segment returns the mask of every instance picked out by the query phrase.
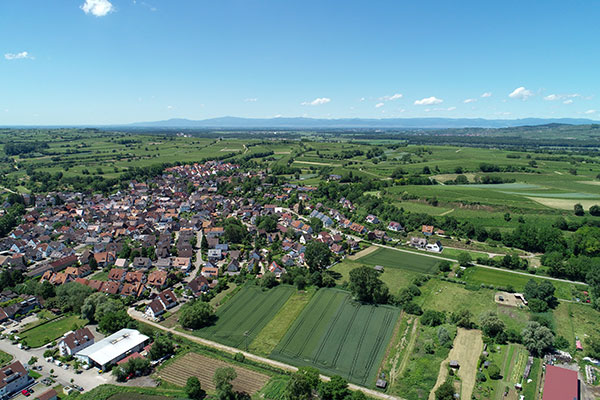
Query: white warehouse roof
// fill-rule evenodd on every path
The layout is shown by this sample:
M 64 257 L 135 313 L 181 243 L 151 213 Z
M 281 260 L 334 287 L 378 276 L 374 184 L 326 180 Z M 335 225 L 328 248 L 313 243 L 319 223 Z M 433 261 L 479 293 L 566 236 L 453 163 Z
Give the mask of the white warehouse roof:
M 87 357 L 91 359 L 98 364 L 104 365 L 135 348 L 137 346 L 145 342 L 149 337 L 140 333 L 139 331 L 132 329 L 123 329 L 88 347 L 78 352 L 76 355 Z

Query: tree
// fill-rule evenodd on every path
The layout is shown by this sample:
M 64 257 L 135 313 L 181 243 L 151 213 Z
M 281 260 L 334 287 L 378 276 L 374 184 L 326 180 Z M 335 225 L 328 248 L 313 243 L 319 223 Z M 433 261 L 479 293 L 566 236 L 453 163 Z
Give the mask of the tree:
M 491 363 L 488 367 L 488 374 L 491 380 L 497 380 L 501 378 L 501 371 L 497 364 Z
M 447 260 L 442 260 L 438 265 L 438 267 L 439 271 L 443 272 L 447 272 L 451 270 L 452 264 L 451 262 Z
M 60 307 L 63 312 L 69 312 L 80 313 L 81 307 L 85 300 L 90 294 L 94 293 L 93 289 L 76 282 L 71 282 L 58 286 L 56 289 L 56 298 Z
M 583 206 L 579 203 L 578 203 L 574 205 L 574 214 L 577 216 L 583 216 L 584 214 L 584 210 Z
M 313 387 L 310 382 L 310 379 L 305 375 L 298 372 L 292 374 L 291 378 L 285 389 L 284 396 L 286 400 L 310 400 L 314 397 L 312 395 Z
M 472 262 L 472 258 L 470 254 L 466 252 L 462 252 L 458 255 L 457 260 L 461 267 L 466 267 L 470 266 Z
M 316 271 L 321 270 L 329 266 L 331 258 L 331 252 L 328 245 L 323 242 L 312 241 L 306 246 L 305 255 L 305 260 L 311 271 Z
M 454 386 L 451 380 L 447 379 L 444 383 L 439 386 L 435 393 L 435 399 L 438 400 L 454 400 L 454 395 L 455 393 Z
M 260 285 L 265 288 L 269 289 L 274 287 L 278 285 L 278 282 L 276 277 L 274 273 L 268 271 L 267 270 L 260 281 Z
M 600 336 L 596 335 L 592 335 L 586 339 L 587 350 L 586 351 L 588 356 L 589 356 L 596 359 L 600 359 Z
M 443 327 L 439 327 L 437 332 L 438 340 L 441 346 L 447 347 L 452 344 L 452 340 L 449 333 L 447 329 Z
M 232 243 L 242 243 L 248 236 L 248 232 L 245 226 L 238 220 L 234 218 L 228 218 L 224 224 L 224 236 L 226 241 Z
M 225 400 L 234 398 L 233 386 L 231 382 L 237 377 L 236 371 L 231 367 L 225 367 L 216 369 L 213 378 L 213 382 L 215 385 L 218 399 Z
M 202 389 L 201 384 L 197 377 L 193 376 L 188 378 L 186 384 L 185 388 L 185 392 L 188 398 L 194 400 L 199 400 L 204 398 L 206 394 L 204 390 Z
M 505 328 L 505 324 L 498 316 L 495 312 L 486 312 L 481 316 L 480 321 L 480 325 L 484 333 L 488 336 L 494 338 L 503 332 Z
M 347 398 L 350 394 L 347 381 L 343 378 L 336 375 L 332 377 L 331 376 L 331 380 L 327 382 L 322 382 L 319 388 L 319 393 L 321 400 L 343 400 Z
M 379 273 L 372 268 L 365 266 L 361 266 L 350 271 L 350 279 L 349 288 L 355 298 L 356 298 L 360 301 L 371 303 L 387 303 L 389 296 L 389 290 L 386 284 L 380 280 Z
M 310 219 L 310 225 L 312 229 L 313 232 L 316 233 L 321 232 L 323 228 L 323 222 L 318 218 L 314 217 Z
M 174 351 L 174 346 L 172 340 L 168 336 L 164 335 L 158 335 L 155 339 L 153 344 L 149 351 L 149 355 L 152 360 L 157 360 L 165 356 L 172 354 Z
M 472 313 L 466 309 L 462 309 L 452 313 L 450 318 L 451 322 L 455 324 L 460 327 L 468 329 L 472 329 L 474 325 L 472 321 Z
M 126 309 L 121 309 L 117 311 L 112 311 L 108 313 L 104 314 L 98 323 L 98 329 L 103 332 L 110 334 L 127 327 L 132 320 L 127 313 Z
M 592 205 L 589 209 L 589 213 L 593 216 L 600 216 L 600 205 Z
M 187 329 L 199 329 L 212 323 L 215 315 L 212 306 L 208 303 L 199 300 L 195 300 L 182 306 L 180 310 L 179 321 L 182 326 Z
M 554 341 L 554 335 L 550 329 L 534 321 L 530 321 L 522 332 L 522 339 L 523 343 L 530 353 L 531 353 L 535 356 L 542 356 L 546 350 L 550 349 Z
M 524 294 L 529 303 L 529 307 L 535 312 L 544 312 L 548 308 L 552 308 L 556 306 L 557 298 L 554 296 L 555 288 L 551 282 L 547 280 L 544 280 L 538 284 L 535 280 L 531 279 L 526 284 L 524 290 Z
M 445 322 L 446 316 L 443 311 L 426 310 L 421 317 L 421 322 L 423 325 L 430 326 L 434 327 L 442 324 Z

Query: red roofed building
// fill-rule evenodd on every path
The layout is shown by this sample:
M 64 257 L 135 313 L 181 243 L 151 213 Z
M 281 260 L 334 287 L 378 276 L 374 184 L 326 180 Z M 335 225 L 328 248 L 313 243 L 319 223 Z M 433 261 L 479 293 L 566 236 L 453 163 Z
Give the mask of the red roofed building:
M 575 371 L 550 365 L 546 365 L 546 370 L 542 400 L 580 400 L 580 395 L 578 373 Z

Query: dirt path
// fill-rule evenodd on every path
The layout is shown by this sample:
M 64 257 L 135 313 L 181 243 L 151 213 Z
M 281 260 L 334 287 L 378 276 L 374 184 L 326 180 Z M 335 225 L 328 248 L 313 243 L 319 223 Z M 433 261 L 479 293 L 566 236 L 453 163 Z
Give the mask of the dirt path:
M 438 215 L 440 216 L 444 216 L 449 214 L 453 212 L 456 209 L 451 209 L 449 210 L 444 212 Z
M 440 371 L 434 388 L 430 393 L 429 400 L 435 400 L 435 391 L 446 379 L 448 372 L 448 363 L 452 360 L 457 360 L 460 366 L 457 373 L 460 378 L 461 392 L 461 399 L 466 400 L 470 400 L 476 381 L 477 365 L 479 357 L 483 347 L 483 343 L 481 331 L 477 330 L 467 330 L 462 328 L 458 328 L 456 337 L 453 343 L 453 347 L 449 354 L 447 359 L 443 361 L 440 367 Z
M 412 330 L 410 339 L 408 344 L 402 360 L 398 369 L 396 376 L 400 376 L 405 370 L 416 342 L 417 333 L 416 334 L 419 323 L 419 319 L 415 319 Z
M 132 318 L 164 331 L 177 335 L 191 341 L 232 354 L 241 353 L 248 359 L 275 367 L 286 371 L 295 372 L 298 368 L 291 365 L 280 362 L 263 357 L 212 341 L 198 337 L 193 335 L 178 331 L 172 328 L 167 328 L 157 323 L 147 320 L 142 313 L 135 310 L 129 307 L 128 313 Z M 376 398 L 386 400 L 403 400 L 402 398 L 385 394 L 372 389 L 367 388 L 350 383 L 349 389 L 361 391 L 367 395 Z M 329 381 L 331 378 L 325 375 L 320 375 L 320 378 L 325 381 Z
M 361 251 L 360 251 L 354 255 L 350 256 L 348 256 L 348 259 L 353 260 L 357 260 L 367 255 L 372 253 L 378 249 L 378 247 L 376 246 L 371 246 Z
M 293 162 L 295 163 L 312 165 L 331 166 L 340 166 L 339 164 L 325 163 L 321 162 L 303 161 L 297 161 L 297 160 Z

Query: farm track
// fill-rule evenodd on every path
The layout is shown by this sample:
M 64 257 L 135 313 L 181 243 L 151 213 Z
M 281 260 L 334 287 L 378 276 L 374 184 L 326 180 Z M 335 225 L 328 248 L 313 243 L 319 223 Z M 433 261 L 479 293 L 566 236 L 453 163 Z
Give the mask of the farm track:
M 332 362 L 332 367 L 336 367 L 341 351 L 350 331 L 350 329 L 352 326 L 360 308 L 356 306 L 350 321 L 341 339 L 333 359 Z
M 176 330 L 172 328 L 167 328 L 157 323 L 145 319 L 142 313 L 130 308 L 128 314 L 135 319 L 153 327 L 173 334 L 199 344 L 232 354 L 241 353 L 247 358 L 256 362 L 264 364 L 290 372 L 296 372 L 298 368 L 283 362 L 276 361 L 268 358 L 263 357 L 228 346 Z M 358 390 L 374 398 L 386 400 L 403 400 L 402 398 L 379 392 L 379 391 L 367 388 L 352 383 L 348 383 L 351 390 Z M 322 381 L 329 381 L 331 377 L 321 374 L 320 377 Z
M 364 379 L 362 380 L 362 384 L 366 384 L 366 380 L 369 374 L 368 373 L 371 369 L 376 359 L 382 345 L 383 345 L 387 329 L 388 330 L 393 319 L 392 312 L 387 312 L 385 316 L 384 321 L 380 327 L 380 329 L 376 338 L 375 344 L 372 348 L 365 371 L 366 373 Z
M 332 296 L 328 303 L 323 309 L 321 313 L 310 331 L 310 332 L 314 332 L 314 330 L 318 325 L 324 317 L 329 308 L 333 302 L 335 298 L 335 295 L 332 295 Z M 306 337 L 302 345 L 299 349 L 297 353 L 296 352 L 295 357 L 299 357 L 303 352 L 309 341 L 311 337 L 311 335 L 306 335 Z

